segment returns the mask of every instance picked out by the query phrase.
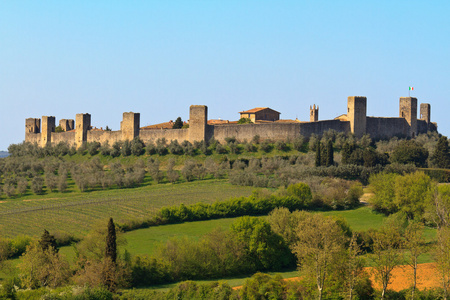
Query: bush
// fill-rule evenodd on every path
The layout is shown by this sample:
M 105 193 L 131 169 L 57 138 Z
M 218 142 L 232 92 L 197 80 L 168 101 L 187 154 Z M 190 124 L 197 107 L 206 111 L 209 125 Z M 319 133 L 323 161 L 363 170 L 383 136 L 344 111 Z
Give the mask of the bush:
M 273 143 L 272 145 L 270 140 L 264 140 L 261 144 L 260 146 L 261 150 L 267 153 L 271 152 L 273 148 Z

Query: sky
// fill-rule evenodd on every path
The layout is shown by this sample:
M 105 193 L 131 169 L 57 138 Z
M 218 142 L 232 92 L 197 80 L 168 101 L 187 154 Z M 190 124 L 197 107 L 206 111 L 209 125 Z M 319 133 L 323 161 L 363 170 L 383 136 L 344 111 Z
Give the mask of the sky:
M 184 120 L 189 119 L 189 105 L 208 105 L 208 118 L 238 120 L 239 111 L 266 106 L 281 112 L 281 118 L 309 121 L 309 105 L 319 105 L 319 120 L 331 119 L 346 112 L 347 96 L 367 96 L 367 116 L 397 117 L 399 113 L 399 98 L 407 96 L 409 86 L 415 87 L 410 96 L 418 98 L 418 103 L 431 103 L 431 120 L 438 123 L 439 133 L 450 136 L 450 125 L 448 121 L 450 86 L 450 1 L 381 0 L 375 1 L 300 1 L 229 0 L 149 1 L 26 1 L 0 0 L 0 150 L 6 150 L 9 145 L 20 143 L 25 139 L 25 118 L 55 115 L 57 124 L 60 119 L 75 119 L 76 113 L 90 113 L 92 126 L 119 129 L 123 112 L 139 112 L 142 126 L 174 120 L 179 116 Z

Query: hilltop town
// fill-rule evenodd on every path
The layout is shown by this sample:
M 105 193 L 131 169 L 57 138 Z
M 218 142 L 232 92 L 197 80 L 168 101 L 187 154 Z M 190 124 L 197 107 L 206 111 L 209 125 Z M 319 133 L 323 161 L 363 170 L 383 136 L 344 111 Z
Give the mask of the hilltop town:
M 314 106 L 310 107 L 310 122 L 303 122 L 296 120 L 280 120 L 280 112 L 267 107 L 248 110 L 240 112 L 240 117 L 250 119 L 251 124 L 238 124 L 234 122 L 219 120 L 208 120 L 208 107 L 203 105 L 191 105 L 190 110 L 189 124 L 188 128 L 172 129 L 168 126 L 154 126 L 140 127 L 140 113 L 128 112 L 123 113 L 123 118 L 119 131 L 114 131 L 92 128 L 90 114 L 77 114 L 75 119 L 61 119 L 58 124 L 63 131 L 55 133 L 56 121 L 55 116 L 44 116 L 40 118 L 26 118 L 26 128 L 25 141 L 38 144 L 43 147 L 49 144 L 56 144 L 63 142 L 77 147 L 86 142 L 113 143 L 119 141 L 131 140 L 138 136 L 143 142 L 165 138 L 166 140 L 191 141 L 189 142 L 215 139 L 223 142 L 226 137 L 233 136 L 240 140 L 250 140 L 253 136 L 258 135 L 263 139 L 282 140 L 295 138 L 299 136 L 309 137 L 313 134 L 321 135 L 326 131 L 332 129 L 338 132 L 353 133 L 357 138 L 367 134 L 376 139 L 390 138 L 394 136 L 405 137 L 414 137 L 421 133 L 425 133 L 429 131 L 437 131 L 437 124 L 431 122 L 431 105 L 426 103 L 420 104 L 420 118 L 417 117 L 418 111 L 417 97 L 401 97 L 399 103 L 399 117 L 375 117 L 367 116 L 367 97 L 350 96 L 347 102 L 347 113 L 330 120 L 319 120 L 319 107 Z

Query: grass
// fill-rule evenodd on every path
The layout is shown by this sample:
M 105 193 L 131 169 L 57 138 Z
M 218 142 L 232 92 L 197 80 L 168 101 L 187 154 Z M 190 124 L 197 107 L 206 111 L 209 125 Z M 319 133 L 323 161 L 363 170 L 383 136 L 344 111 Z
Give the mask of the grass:
M 225 180 L 204 180 L 177 184 L 155 184 L 126 189 L 101 190 L 82 193 L 76 192 L 61 194 L 51 194 L 40 196 L 28 196 L 0 203 L 0 236 L 9 237 L 14 237 L 20 234 L 24 234 L 32 236 L 40 236 L 45 228 L 53 234 L 66 234 L 80 236 L 90 230 L 91 226 L 99 220 L 111 217 L 117 222 L 133 219 L 145 219 L 164 206 L 178 205 L 182 203 L 187 205 L 200 202 L 209 203 L 220 200 L 224 200 L 234 197 L 250 195 L 253 188 L 249 187 L 233 186 Z
M 353 210 L 341 211 L 335 211 L 323 212 L 324 215 L 329 216 L 343 217 L 347 222 L 353 231 L 366 231 L 369 229 L 376 229 L 380 227 L 386 217 L 382 214 L 374 212 L 369 206 L 364 206 Z

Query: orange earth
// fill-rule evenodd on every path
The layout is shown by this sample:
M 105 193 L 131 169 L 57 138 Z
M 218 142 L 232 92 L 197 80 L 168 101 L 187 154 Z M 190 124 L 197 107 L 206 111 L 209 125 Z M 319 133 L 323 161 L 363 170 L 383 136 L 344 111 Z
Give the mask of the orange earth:
M 417 272 L 417 288 L 421 290 L 428 288 L 434 288 L 440 286 L 440 276 L 435 263 L 427 263 L 423 264 L 419 264 Z M 396 291 L 407 289 L 412 285 L 412 277 L 413 271 L 410 266 L 399 266 L 393 270 L 391 283 L 388 285 L 388 289 Z M 372 268 L 368 267 L 364 269 L 370 276 L 374 288 L 380 290 L 381 288 L 381 284 L 375 280 Z M 290 281 L 295 281 L 301 279 L 298 277 L 294 277 L 292 278 L 288 278 L 283 280 Z M 234 289 L 240 289 L 241 285 L 233 288 Z

